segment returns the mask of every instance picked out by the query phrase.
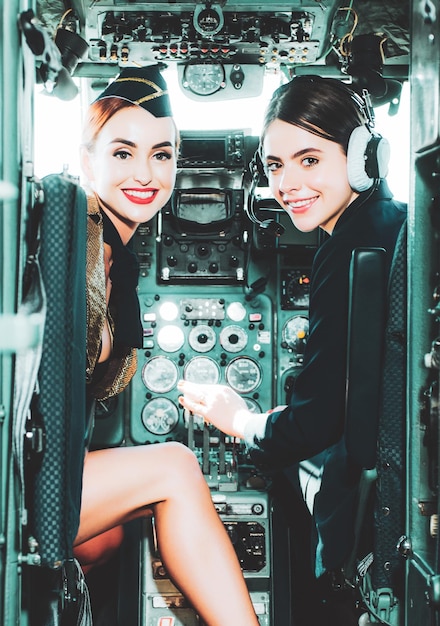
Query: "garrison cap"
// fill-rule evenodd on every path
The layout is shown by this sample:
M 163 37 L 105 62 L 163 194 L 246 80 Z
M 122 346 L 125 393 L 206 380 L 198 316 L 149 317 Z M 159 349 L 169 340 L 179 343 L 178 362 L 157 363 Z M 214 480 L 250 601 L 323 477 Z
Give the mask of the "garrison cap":
M 172 117 L 172 112 L 166 83 L 157 65 L 151 65 L 143 67 L 134 67 L 124 68 L 116 78 L 102 93 L 97 99 L 98 100 L 109 97 L 118 97 L 129 101 L 140 106 L 152 114 L 156 117 Z

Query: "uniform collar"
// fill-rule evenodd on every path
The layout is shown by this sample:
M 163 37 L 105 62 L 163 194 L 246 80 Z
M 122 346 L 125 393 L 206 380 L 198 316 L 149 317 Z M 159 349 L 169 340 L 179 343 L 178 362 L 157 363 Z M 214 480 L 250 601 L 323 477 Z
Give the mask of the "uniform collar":
M 388 186 L 386 180 L 381 179 L 377 187 L 363 192 L 353 200 L 336 222 L 333 233 L 343 226 L 366 202 L 372 200 L 375 202 L 381 200 L 389 200 L 393 198 L 393 195 Z

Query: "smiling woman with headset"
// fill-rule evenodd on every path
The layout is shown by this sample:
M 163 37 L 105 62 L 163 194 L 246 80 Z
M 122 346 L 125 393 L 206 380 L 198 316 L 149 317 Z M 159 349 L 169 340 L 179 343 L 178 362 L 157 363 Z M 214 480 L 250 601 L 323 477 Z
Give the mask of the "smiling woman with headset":
M 389 152 L 388 142 L 374 131 L 367 94 L 361 97 L 339 80 L 315 76 L 301 76 L 278 88 L 271 99 L 265 117 L 259 152 L 273 195 L 298 229 L 306 233 L 320 226 L 329 236 L 316 252 L 311 275 L 309 336 L 304 356 L 303 368 L 297 377 L 289 405 L 261 414 L 250 413 L 244 400 L 226 386 L 199 385 L 183 381 L 179 383 L 181 404 L 191 411 L 202 416 L 221 430 L 246 441 L 253 463 L 265 470 L 281 470 L 327 450 L 341 439 L 343 433 L 346 384 L 346 358 L 350 261 L 353 248 L 372 247 L 384 248 L 388 272 L 399 231 L 406 218 L 406 206 L 394 200 L 384 179 L 387 173 Z M 331 563 L 322 563 L 316 570 L 317 576 L 330 567 Z

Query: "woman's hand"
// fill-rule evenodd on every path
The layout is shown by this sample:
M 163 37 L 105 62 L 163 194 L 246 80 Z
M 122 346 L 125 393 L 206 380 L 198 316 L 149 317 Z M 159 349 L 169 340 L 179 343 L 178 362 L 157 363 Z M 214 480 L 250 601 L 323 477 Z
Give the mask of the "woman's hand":
M 253 413 L 248 409 L 245 400 L 229 387 L 224 385 L 198 384 L 181 380 L 178 384 L 178 389 L 183 395 L 179 399 L 180 404 L 192 413 L 199 415 L 219 429 L 230 436 L 242 438 L 244 435 L 245 424 L 253 417 Z

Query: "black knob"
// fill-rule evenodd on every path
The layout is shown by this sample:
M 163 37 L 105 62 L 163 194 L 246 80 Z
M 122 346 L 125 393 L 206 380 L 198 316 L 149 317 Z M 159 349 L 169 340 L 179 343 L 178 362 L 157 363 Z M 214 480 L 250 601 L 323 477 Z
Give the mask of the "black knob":
M 191 273 L 196 273 L 198 268 L 197 264 L 194 262 L 190 262 L 188 265 L 188 271 Z
M 169 267 L 175 267 L 177 264 L 177 259 L 174 255 L 172 256 L 168 256 L 167 258 L 167 262 Z
M 202 258 L 209 256 L 210 252 L 210 248 L 208 246 L 204 245 L 199 245 L 197 249 L 197 251 L 198 255 Z
M 218 263 L 214 262 L 213 262 L 209 264 L 209 271 L 214 274 L 218 272 L 219 270 L 219 268 Z

